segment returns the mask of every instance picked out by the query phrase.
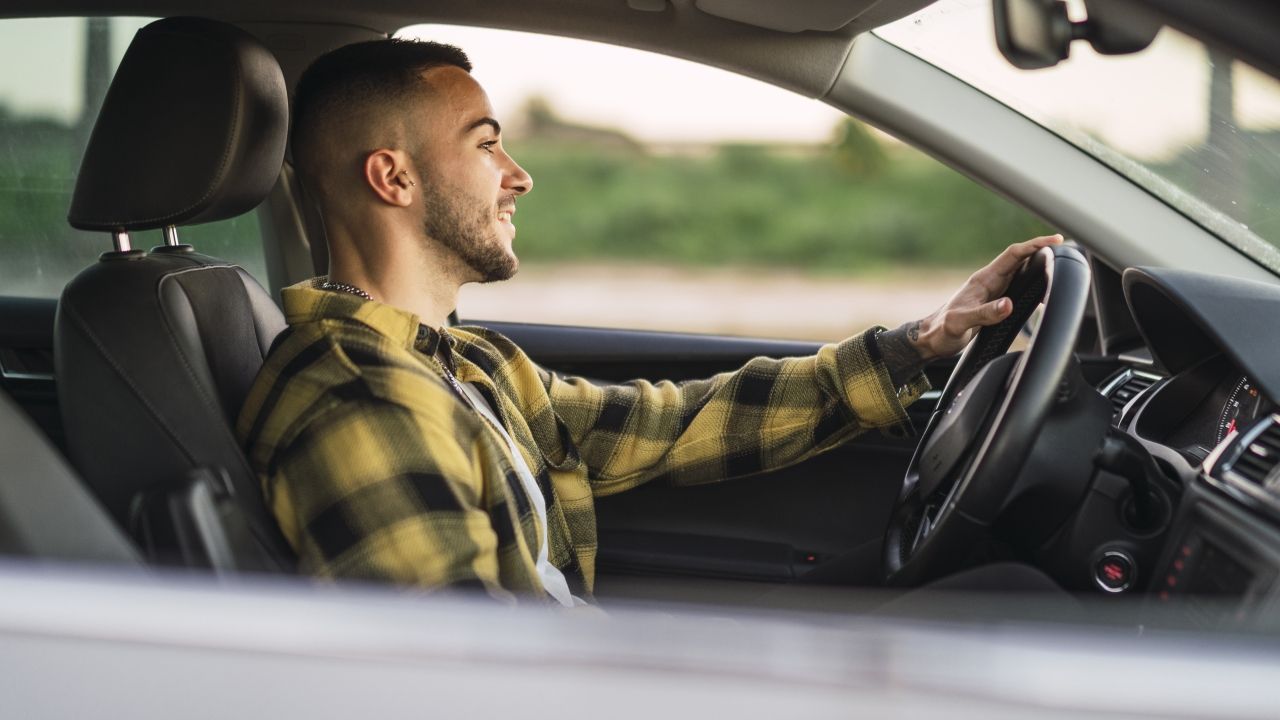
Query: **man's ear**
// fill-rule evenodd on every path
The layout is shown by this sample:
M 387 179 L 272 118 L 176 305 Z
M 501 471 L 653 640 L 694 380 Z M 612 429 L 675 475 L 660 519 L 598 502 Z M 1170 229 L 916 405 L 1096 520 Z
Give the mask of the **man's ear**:
M 407 155 L 402 151 L 386 149 L 378 149 L 366 156 L 364 164 L 365 181 L 377 197 L 385 203 L 399 207 L 407 207 L 413 203 L 416 184 Z

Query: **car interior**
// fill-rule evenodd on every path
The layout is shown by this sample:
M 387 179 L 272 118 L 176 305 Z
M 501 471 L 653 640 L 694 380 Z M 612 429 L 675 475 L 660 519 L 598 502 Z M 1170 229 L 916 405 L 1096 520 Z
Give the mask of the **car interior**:
M 929 5 L 929 0 L 779 3 L 670 0 L 509 2 L 207 3 L 144 0 L 110 7 L 110 14 L 161 18 L 137 32 L 112 80 L 83 155 L 67 217 L 73 227 L 97 234 L 102 255 L 67 284 L 58 300 L 0 295 L 0 552 L 42 562 L 195 569 L 227 578 L 250 573 L 291 574 L 295 560 L 261 497 L 232 427 L 250 385 L 285 321 L 277 304 L 278 288 L 325 271 L 323 232 L 287 157 L 289 90 L 307 63 L 329 49 L 425 21 L 506 28 L 591 39 L 705 62 L 822 100 L 927 151 L 1061 228 L 1072 242 L 1033 257 L 1008 291 L 1016 309 L 1010 320 L 983 331 L 961 357 L 927 369 L 935 390 L 909 408 L 916 437 L 868 434 L 799 466 L 693 489 L 652 485 L 599 501 L 598 598 L 769 605 L 783 586 L 831 591 L 831 608 L 850 607 L 841 591 L 916 587 L 966 568 L 1011 561 L 1037 567 L 1063 589 L 1093 603 L 1205 628 L 1265 627 L 1280 594 L 1280 414 L 1280 334 L 1267 327 L 1280 312 L 1275 271 L 1218 239 L 1202 225 L 1026 117 L 869 32 Z M 542 367 L 603 382 L 695 378 L 737 368 L 752 357 L 812 354 L 820 344 L 796 341 L 485 321 L 462 310 L 461 324 L 484 324 L 512 338 Z M 186 241 L 189 227 L 242 215 L 259 207 L 269 288 L 233 262 L 212 257 Z M 92 15 L 107 12 L 101 4 L 13 2 L 0 15 Z M 1265 70 L 1279 66 L 1266 50 L 1218 26 L 1213 36 Z M 1193 31 L 1204 18 L 1134 1 L 1135 13 Z M 164 245 L 135 248 L 138 233 L 161 229 Z M 1007 352 L 1029 320 L 1036 331 L 1022 352 Z

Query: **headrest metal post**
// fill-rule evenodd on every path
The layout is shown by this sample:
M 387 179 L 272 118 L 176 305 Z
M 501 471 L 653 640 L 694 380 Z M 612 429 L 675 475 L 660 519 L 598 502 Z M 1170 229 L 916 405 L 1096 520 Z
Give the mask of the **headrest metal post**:
M 112 237 L 116 252 L 128 252 L 132 250 L 131 241 L 128 233 L 124 231 L 117 231 L 112 233 Z
M 180 244 L 177 231 L 176 226 L 172 225 L 166 225 L 163 229 L 163 237 L 166 246 L 176 246 Z

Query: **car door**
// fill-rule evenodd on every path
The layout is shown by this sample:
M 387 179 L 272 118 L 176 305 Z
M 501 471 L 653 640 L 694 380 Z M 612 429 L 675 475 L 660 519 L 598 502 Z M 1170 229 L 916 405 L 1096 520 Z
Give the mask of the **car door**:
M 610 266 L 623 277 L 649 282 L 630 262 L 661 261 L 661 273 L 694 274 L 692 282 L 703 294 L 661 305 L 659 288 L 647 294 L 643 322 L 636 323 L 636 300 L 609 303 L 578 299 L 577 308 L 599 305 L 627 312 L 602 319 L 565 318 L 523 301 L 499 301 L 505 316 L 465 296 L 459 310 L 509 335 L 546 367 L 608 383 L 636 377 L 679 380 L 735 369 L 753 357 L 801 355 L 860 330 L 873 320 L 892 325 L 943 300 L 963 270 L 886 279 L 880 269 L 867 281 L 842 277 L 866 258 L 873 265 L 888 258 L 906 266 L 927 247 L 910 239 L 932 231 L 911 221 L 950 222 L 953 208 L 977 201 L 998 210 L 978 215 L 1001 220 L 1000 232 L 976 222 L 973 234 L 1005 239 L 1028 235 L 1028 220 L 958 176 L 836 114 L 821 120 L 831 126 L 802 141 L 706 139 L 660 142 L 594 124 L 594 120 L 558 116 L 559 109 L 527 96 L 512 133 L 515 150 L 540 179 L 539 191 L 521 204 L 522 254 L 529 262 L 521 278 L 552 274 L 560 286 L 582 290 L 586 278 L 612 277 L 580 264 L 581 259 Z M 839 582 L 872 583 L 878 574 L 880 534 L 913 445 L 872 433 L 819 458 L 773 473 L 698 488 L 647 487 L 600 501 L 602 591 L 649 586 L 654 577 L 730 583 L 733 588 L 768 587 L 812 576 L 816 567 Z M 27 158 L 0 167 L 14 179 L 4 185 L 8 205 L 0 220 L 0 251 L 5 252 L 0 297 L 0 351 L 5 389 L 15 395 L 53 438 L 61 438 L 52 375 L 52 323 L 60 285 L 109 246 L 109 239 L 69 230 L 64 216 L 85 135 L 76 131 L 96 101 L 88 95 L 53 119 L 18 112 L 0 122 L 8 158 Z M 4 21 L 13 37 L 44 37 L 43 48 L 92 63 L 132 33 L 116 21 L 68 19 Z M 263 246 L 283 233 L 255 233 L 259 217 L 249 215 L 224 234 L 213 224 L 183 233 L 202 252 L 236 260 L 263 279 Z M 690 327 L 684 320 L 710 307 L 747 307 L 750 320 Z M 698 190 L 728 177 L 716 199 Z M 927 414 L 928 400 L 912 407 L 918 425 Z M 6 104 L 21 109 L 25 102 L 7 89 Z M 928 286 L 908 301 L 904 285 Z M 13 50 L 10 69 L 22 67 L 22 50 Z M 962 248 L 965 261 L 990 253 Z M 160 240 L 139 237 L 134 246 L 147 248 Z M 643 66 L 631 71 L 640 78 L 655 71 Z M 816 102 L 787 95 L 784 104 Z M 749 298 L 766 299 L 768 307 L 750 305 Z
M 825 581 L 872 585 L 878 578 L 881 537 L 915 442 L 870 432 L 831 452 L 784 469 L 717 484 L 677 488 L 656 483 L 598 500 L 600 544 L 600 593 L 644 593 L 645 578 L 664 577 L 663 592 L 678 584 L 714 587 L 706 581 L 737 581 L 719 588 L 726 594 L 751 594 L 769 589 L 769 585 L 797 581 L 823 566 Z M 557 372 L 586 377 L 599 382 L 623 382 L 632 378 L 684 380 L 735 370 L 754 357 L 788 357 L 815 353 L 820 343 L 678 333 L 476 321 L 515 340 L 538 363 Z M 932 393 L 908 408 L 914 423 L 921 428 L 934 401 Z M 945 365 L 929 369 L 938 387 L 945 381 Z

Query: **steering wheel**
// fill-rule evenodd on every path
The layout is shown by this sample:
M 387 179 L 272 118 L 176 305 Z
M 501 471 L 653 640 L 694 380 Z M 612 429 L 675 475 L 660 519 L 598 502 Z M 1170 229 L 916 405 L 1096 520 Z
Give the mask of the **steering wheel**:
M 884 579 L 888 585 L 915 586 L 959 569 L 1003 508 L 1048 414 L 1071 358 L 1089 296 L 1090 272 L 1086 259 L 1072 247 L 1054 246 L 1041 249 L 1018 270 L 1004 295 L 1013 301 L 1012 314 L 999 324 L 982 329 L 964 352 L 947 383 L 910 462 L 886 532 L 884 547 Z M 1046 305 L 1036 333 L 1024 353 L 1006 353 L 1014 338 L 1042 300 Z

